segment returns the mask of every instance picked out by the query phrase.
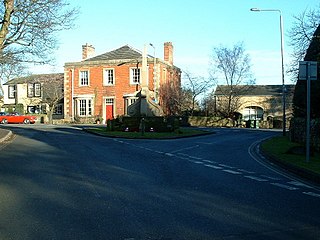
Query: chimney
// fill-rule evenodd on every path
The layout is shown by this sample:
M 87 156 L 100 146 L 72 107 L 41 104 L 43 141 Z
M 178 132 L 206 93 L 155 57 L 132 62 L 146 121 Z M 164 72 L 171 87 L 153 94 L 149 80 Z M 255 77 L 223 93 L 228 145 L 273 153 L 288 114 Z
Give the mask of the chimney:
M 85 45 L 82 45 L 82 60 L 84 60 L 88 58 L 93 57 L 95 54 L 95 48 L 93 46 L 88 44 L 87 42 Z
M 164 61 L 170 65 L 173 65 L 173 47 L 172 42 L 165 42 L 164 45 Z

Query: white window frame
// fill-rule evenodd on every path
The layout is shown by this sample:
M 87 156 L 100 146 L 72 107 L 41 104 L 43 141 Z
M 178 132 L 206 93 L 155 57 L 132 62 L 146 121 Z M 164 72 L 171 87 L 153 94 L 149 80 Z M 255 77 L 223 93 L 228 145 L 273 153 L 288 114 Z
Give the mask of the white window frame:
M 103 85 L 106 86 L 111 86 L 115 85 L 115 69 L 113 68 L 107 68 L 103 69 Z M 110 78 L 110 72 L 112 72 L 112 78 Z
M 34 96 L 37 97 L 41 97 L 41 83 L 35 83 L 34 86 Z
M 27 86 L 27 96 L 30 97 L 34 97 L 35 89 L 34 88 L 34 84 L 32 83 L 28 83 Z
M 16 98 L 16 92 L 17 86 L 15 85 L 9 85 L 8 88 L 8 97 L 9 99 L 13 99 Z
M 41 97 L 41 83 L 28 83 L 27 86 L 27 95 L 29 98 L 36 97 Z
M 79 70 L 79 86 L 90 86 L 90 75 L 89 70 Z M 87 73 L 86 76 L 81 75 L 86 72 Z
M 141 68 L 130 68 L 130 84 L 136 85 L 141 83 L 141 76 L 142 72 Z M 136 76 L 135 78 L 136 72 L 138 69 L 139 71 L 138 81 L 135 81 Z
M 63 113 L 63 104 L 59 103 L 61 104 L 57 104 L 54 109 L 53 114 L 56 115 L 62 115 Z
M 93 99 L 91 98 L 79 98 L 78 101 L 78 116 L 83 117 L 89 117 L 93 116 Z
M 133 104 L 138 100 L 138 97 L 134 96 L 131 96 L 123 98 L 125 99 L 125 115 L 128 115 L 128 107 Z

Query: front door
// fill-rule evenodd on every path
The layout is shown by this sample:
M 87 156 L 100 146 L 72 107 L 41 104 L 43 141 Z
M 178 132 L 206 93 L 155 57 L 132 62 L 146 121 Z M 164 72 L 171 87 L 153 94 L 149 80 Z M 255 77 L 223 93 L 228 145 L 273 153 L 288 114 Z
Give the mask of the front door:
M 106 118 L 105 118 L 106 120 L 113 119 L 114 117 L 114 100 L 113 98 L 109 98 L 105 100 L 106 106 Z

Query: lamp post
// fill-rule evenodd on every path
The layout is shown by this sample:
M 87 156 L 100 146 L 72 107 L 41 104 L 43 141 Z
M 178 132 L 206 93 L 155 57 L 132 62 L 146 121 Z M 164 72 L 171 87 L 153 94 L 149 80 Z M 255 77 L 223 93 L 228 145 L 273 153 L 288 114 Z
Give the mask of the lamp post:
M 284 56 L 283 58 L 284 52 L 284 48 L 283 25 L 282 14 L 281 10 L 277 9 L 265 9 L 251 8 L 250 11 L 259 12 L 265 11 L 266 12 L 278 12 L 280 16 L 280 26 L 281 44 L 281 61 L 282 79 L 282 97 L 283 123 L 283 136 L 286 136 L 286 91 L 284 77 Z
M 156 54 L 155 46 L 151 43 L 148 44 L 154 49 L 154 57 L 153 55 L 154 60 L 153 73 L 153 78 L 154 88 L 155 100 L 157 104 L 158 102 L 158 88 L 156 67 L 156 58 L 155 54 Z

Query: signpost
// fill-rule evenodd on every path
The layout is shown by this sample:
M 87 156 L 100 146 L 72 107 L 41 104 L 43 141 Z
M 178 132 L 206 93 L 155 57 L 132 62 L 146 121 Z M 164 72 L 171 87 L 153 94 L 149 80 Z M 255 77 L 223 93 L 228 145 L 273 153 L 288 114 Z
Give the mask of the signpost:
M 309 162 L 310 158 L 310 105 L 311 85 L 311 80 L 317 80 L 317 62 L 311 61 L 300 61 L 299 64 L 299 80 L 306 80 L 307 82 L 307 113 L 306 134 L 306 162 Z

